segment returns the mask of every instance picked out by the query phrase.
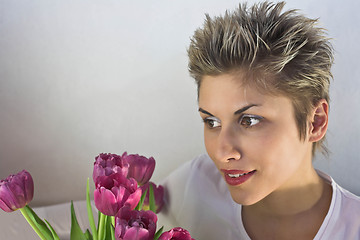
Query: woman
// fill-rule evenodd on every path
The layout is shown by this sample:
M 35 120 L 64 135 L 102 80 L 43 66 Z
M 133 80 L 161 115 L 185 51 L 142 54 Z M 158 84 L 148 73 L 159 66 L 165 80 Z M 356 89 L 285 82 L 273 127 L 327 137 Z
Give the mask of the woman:
M 169 191 L 167 216 L 174 224 L 186 227 L 195 239 L 360 239 L 360 198 L 343 189 L 331 177 L 313 168 L 312 158 L 316 150 L 327 151 L 323 144 L 328 125 L 330 69 L 333 62 L 333 54 L 332 47 L 323 30 L 316 26 L 316 20 L 309 19 L 293 10 L 282 12 L 284 3 L 273 4 L 265 2 L 248 8 L 245 3 L 232 13 L 227 12 L 222 16 L 212 18 L 207 15 L 204 26 L 195 32 L 188 51 L 189 57 L 189 71 L 196 81 L 198 88 L 199 113 L 204 122 L 204 136 L 207 155 L 203 155 L 186 164 L 167 178 L 165 182 Z

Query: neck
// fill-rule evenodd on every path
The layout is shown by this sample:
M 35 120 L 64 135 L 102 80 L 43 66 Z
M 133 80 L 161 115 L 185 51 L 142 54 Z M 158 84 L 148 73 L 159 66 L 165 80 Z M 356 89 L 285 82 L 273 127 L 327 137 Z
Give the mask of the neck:
M 244 227 L 249 235 L 252 239 L 313 239 L 321 226 L 330 206 L 332 190 L 330 185 L 320 178 L 313 169 L 313 176 L 312 181 L 308 181 L 301 186 L 297 187 L 279 190 L 269 195 L 262 200 L 252 205 L 243 206 L 242 213 L 242 218 Z
M 301 183 L 298 183 L 296 188 L 292 187 L 284 186 L 280 189 L 272 193 L 260 201 L 252 205 L 242 207 L 245 213 L 247 212 L 260 217 L 276 217 L 278 218 L 298 215 L 316 208 L 317 206 L 325 196 L 328 197 L 328 191 L 327 184 L 321 179 L 313 168 L 306 174 L 302 173 L 301 178 L 299 176 L 294 176 L 294 181 L 299 181 L 301 179 Z

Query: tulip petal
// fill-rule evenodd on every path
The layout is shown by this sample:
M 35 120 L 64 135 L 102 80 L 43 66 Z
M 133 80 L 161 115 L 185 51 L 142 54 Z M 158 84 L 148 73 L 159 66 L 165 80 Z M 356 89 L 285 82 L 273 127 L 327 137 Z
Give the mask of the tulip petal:
M 155 167 L 155 160 L 153 157 L 147 158 L 143 156 L 139 156 L 138 154 L 127 155 L 126 159 L 129 163 L 128 174 L 127 176 L 136 179 L 139 185 L 143 185 L 149 181 L 154 171 Z
M 160 236 L 158 240 L 193 240 L 190 235 L 188 231 L 187 230 L 180 227 L 175 227 L 169 231 L 165 232 Z
M 126 231 L 127 221 L 123 220 L 118 218 L 116 221 L 117 221 L 115 229 L 115 238 L 118 240 L 122 240 L 121 236 L 123 236 L 124 235 Z
M 25 170 L 24 170 L 16 174 L 8 176 L 5 180 L 0 180 L 0 198 L 1 202 L 0 204 L 1 208 L 5 211 L 14 211 L 20 208 L 24 207 L 32 200 L 33 196 L 34 186 L 32 178 L 30 174 Z
M 16 187 L 13 183 L 10 187 L 8 182 L 7 184 L 3 185 L 2 186 L 0 190 L 0 195 L 3 201 L 6 202 L 7 206 L 14 211 L 18 209 L 20 205 L 18 202 L 17 196 L 15 195 L 11 189 L 12 187 L 16 188 Z
M 130 219 L 131 219 L 131 209 L 127 206 L 125 206 L 119 210 L 119 214 L 118 215 L 117 220 L 121 221 L 122 220 L 126 221 Z
M 130 194 L 130 195 L 127 199 L 125 203 L 125 204 L 129 205 L 129 206 L 132 210 L 135 209 L 135 208 L 139 202 L 142 194 L 142 191 L 139 187 L 134 193 Z
M 0 208 L 6 212 L 11 212 L 15 211 L 11 209 L 10 206 L 7 205 L 6 202 L 5 202 L 0 199 Z
M 130 227 L 126 232 L 123 238 L 123 240 L 148 240 L 149 238 L 149 231 L 143 228 L 139 227 Z
M 10 185 L 7 185 L 9 192 L 13 193 L 10 195 L 12 196 L 14 201 L 14 205 L 16 208 L 17 209 L 22 207 L 26 205 L 25 192 L 24 185 L 22 185 L 22 182 L 16 182 L 20 180 L 17 177 L 17 181 L 12 183 L 11 187 Z
M 104 214 L 110 216 L 115 216 L 118 210 L 117 207 L 117 203 L 115 195 L 109 190 L 103 187 L 99 187 L 101 188 L 94 191 L 94 201 L 97 209 Z
M 126 239 L 132 240 L 136 239 L 143 240 L 148 240 L 153 239 L 156 229 L 156 223 L 157 219 L 156 214 L 150 211 L 141 211 L 131 210 L 128 206 L 124 206 L 119 212 L 115 220 L 116 224 L 115 230 L 117 239 L 125 240 Z
M 130 195 L 129 190 L 122 186 L 118 186 L 120 187 L 116 187 L 112 188 L 112 191 L 116 198 L 116 201 L 118 205 L 118 210 L 123 207 L 125 203 Z
M 151 211 L 145 211 L 143 214 L 143 216 L 146 220 L 147 218 L 149 222 L 151 222 L 156 223 L 158 219 L 156 214 Z
M 29 173 L 24 170 L 23 172 L 24 174 L 24 186 L 25 192 L 24 190 L 26 202 L 27 205 L 33 198 L 34 192 L 34 183 L 32 177 Z
M 159 240 L 170 240 L 172 238 L 172 234 L 169 232 L 166 232 L 162 233 L 158 239 Z
M 145 193 L 146 189 L 148 191 L 146 195 L 146 197 L 144 201 L 144 205 L 148 211 L 149 207 L 149 191 L 149 186 L 152 185 L 153 187 L 153 191 L 155 199 L 156 209 L 156 213 L 159 213 L 161 210 L 164 204 L 164 187 L 160 185 L 158 186 L 156 186 L 153 182 L 149 181 L 149 182 L 141 186 L 141 188 Z M 145 208 L 142 209 L 145 210 Z
M 95 157 L 95 159 L 93 173 L 93 179 L 96 185 L 97 185 L 98 177 L 103 176 L 109 176 L 115 173 L 119 173 L 125 176 L 127 175 L 128 171 L 129 164 L 127 162 L 124 158 L 124 155 L 126 158 L 126 153 L 125 153 L 121 156 L 114 154 L 108 154 L 102 153 Z

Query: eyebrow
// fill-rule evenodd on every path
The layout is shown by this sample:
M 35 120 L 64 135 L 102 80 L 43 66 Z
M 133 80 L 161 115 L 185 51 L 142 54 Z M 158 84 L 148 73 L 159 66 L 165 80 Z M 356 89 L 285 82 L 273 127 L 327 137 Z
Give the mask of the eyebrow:
M 240 114 L 245 111 L 251 108 L 251 107 L 258 106 L 257 104 L 252 104 L 245 106 L 234 112 L 234 115 Z M 201 112 L 210 116 L 214 116 L 214 115 L 207 111 L 201 108 L 199 108 L 198 111 Z
M 214 115 L 205 110 L 201 108 L 199 108 L 198 111 L 201 112 L 210 116 L 214 116 Z
M 259 105 L 255 104 L 251 104 L 249 105 L 248 105 L 236 111 L 235 111 L 234 115 L 240 114 L 245 111 L 252 107 L 257 106 Z

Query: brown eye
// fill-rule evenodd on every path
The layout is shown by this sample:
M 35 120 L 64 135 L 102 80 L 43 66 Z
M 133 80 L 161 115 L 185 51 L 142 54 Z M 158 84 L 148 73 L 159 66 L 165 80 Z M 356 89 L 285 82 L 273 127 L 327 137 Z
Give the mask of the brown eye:
M 246 128 L 248 128 L 252 127 L 260 122 L 262 118 L 257 116 L 253 116 L 245 115 L 240 119 L 240 124 Z
M 208 118 L 203 119 L 204 122 L 207 127 L 211 129 L 216 128 L 221 126 L 220 122 L 221 121 L 216 118 L 212 117 L 208 117 Z

